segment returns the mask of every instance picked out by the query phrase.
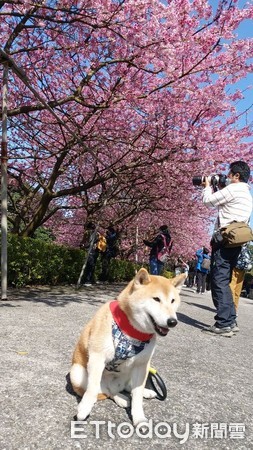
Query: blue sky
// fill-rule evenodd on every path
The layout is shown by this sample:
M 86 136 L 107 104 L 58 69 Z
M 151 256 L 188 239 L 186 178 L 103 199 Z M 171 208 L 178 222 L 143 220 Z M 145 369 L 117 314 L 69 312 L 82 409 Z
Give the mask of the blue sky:
M 248 85 L 251 85 L 251 89 L 248 89 L 245 93 L 245 100 L 242 101 L 239 106 L 243 109 L 241 110 L 252 107 L 251 108 L 247 115 L 248 120 L 248 124 L 251 124 L 252 129 L 253 127 L 253 106 L 252 108 L 253 100 L 253 73 L 250 73 L 245 80 L 243 80 L 237 85 L 242 89 L 246 89 Z M 242 38 L 253 37 L 253 20 L 245 20 L 240 26 L 238 30 L 238 34 L 239 38 Z M 253 229 L 253 213 L 251 216 L 251 220 L 250 224 Z M 253 194 L 253 185 L 250 186 L 252 186 L 251 190 L 252 196 Z M 244 4 L 246 2 L 239 2 Z
M 240 89 L 244 94 L 245 98 L 239 101 L 237 105 L 238 110 L 242 112 L 249 108 L 251 109 L 241 119 L 241 125 L 245 126 L 246 123 L 251 126 L 253 130 L 253 73 L 249 73 L 247 77 L 234 85 L 234 89 Z M 246 38 L 253 38 L 253 20 L 244 20 L 241 24 L 236 31 L 239 39 Z M 214 10 L 216 9 L 219 2 L 218 0 L 210 0 L 210 3 Z M 245 0 L 239 0 L 238 6 L 243 9 L 248 2 Z M 230 89 L 233 89 L 232 85 Z M 253 135 L 252 138 L 253 141 Z
M 250 107 L 248 113 L 247 111 L 247 116 L 243 116 L 241 120 L 242 125 L 245 125 L 247 119 L 247 125 L 251 125 L 253 131 L 253 73 L 250 73 L 246 78 L 242 80 L 238 83 L 236 85 L 239 89 L 244 90 L 245 99 L 240 101 L 241 102 L 237 105 L 239 110 L 243 111 Z M 238 38 L 253 38 L 253 20 L 244 20 L 238 29 Z M 246 2 L 242 0 L 243 1 L 239 1 L 239 6 L 242 7 L 244 6 Z M 253 229 L 253 215 L 252 213 L 250 224 Z M 251 183 L 251 192 L 253 196 L 253 186 Z M 253 133 L 251 139 L 253 141 Z
M 245 95 L 245 99 L 241 101 L 238 105 L 240 110 L 244 110 L 248 108 L 252 108 L 247 112 L 247 118 L 245 117 L 242 119 L 245 125 L 245 121 L 246 119 L 249 125 L 253 126 L 253 73 L 249 73 L 247 77 L 235 85 L 242 90 L 245 90 L 244 95 Z M 253 20 L 245 20 L 238 29 L 238 38 L 253 38 Z M 252 86 L 249 90 L 248 86 Z M 245 3 L 244 1 L 239 3 Z

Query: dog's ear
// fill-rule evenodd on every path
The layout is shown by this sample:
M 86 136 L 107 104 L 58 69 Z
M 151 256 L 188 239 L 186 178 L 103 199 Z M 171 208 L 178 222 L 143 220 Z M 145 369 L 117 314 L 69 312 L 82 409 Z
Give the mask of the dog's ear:
M 187 277 L 187 274 L 185 273 L 178 275 L 172 279 L 170 280 L 173 285 L 180 291 Z
M 134 284 L 136 287 L 142 285 L 146 285 L 150 283 L 151 281 L 148 271 L 144 268 L 141 268 L 136 275 L 134 279 Z

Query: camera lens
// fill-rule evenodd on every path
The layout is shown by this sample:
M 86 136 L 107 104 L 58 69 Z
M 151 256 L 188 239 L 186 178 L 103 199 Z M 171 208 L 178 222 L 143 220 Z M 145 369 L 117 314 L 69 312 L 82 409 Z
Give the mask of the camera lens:
M 192 182 L 194 186 L 200 186 L 202 183 L 202 176 L 195 176 L 192 178 Z
M 225 175 L 221 175 L 223 174 L 219 175 L 219 184 L 221 188 L 224 188 L 226 186 L 227 182 L 227 176 Z
M 219 182 L 219 175 L 214 175 L 212 176 L 211 177 L 211 181 L 210 179 L 211 184 L 213 187 L 218 186 Z

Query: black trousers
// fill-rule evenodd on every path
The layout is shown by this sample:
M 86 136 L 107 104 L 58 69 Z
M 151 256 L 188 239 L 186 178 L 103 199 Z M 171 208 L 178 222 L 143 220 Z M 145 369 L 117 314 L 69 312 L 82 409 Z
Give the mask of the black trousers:
M 190 272 L 188 273 L 187 286 L 189 287 L 193 287 L 194 283 L 195 271 L 194 272 Z
M 110 253 L 106 252 L 104 253 L 102 253 L 101 257 L 102 271 L 100 277 L 100 281 L 108 281 L 109 277 L 109 273 L 110 263 L 112 257 Z
M 96 262 L 99 254 L 97 250 L 90 252 L 87 262 L 86 267 L 84 273 L 84 278 L 83 282 L 86 283 L 84 282 L 94 283 L 95 281 L 95 276 Z
M 200 291 L 204 293 L 206 288 L 206 283 L 207 273 L 202 272 L 198 270 L 197 273 L 197 292 L 201 292 Z
M 221 247 L 212 250 L 211 261 L 211 270 L 210 274 L 211 282 L 211 290 L 213 302 L 217 312 L 214 318 L 216 326 L 223 327 L 231 326 L 236 321 L 236 312 L 230 287 L 232 271 L 236 264 L 241 248 L 239 247 L 229 248 Z

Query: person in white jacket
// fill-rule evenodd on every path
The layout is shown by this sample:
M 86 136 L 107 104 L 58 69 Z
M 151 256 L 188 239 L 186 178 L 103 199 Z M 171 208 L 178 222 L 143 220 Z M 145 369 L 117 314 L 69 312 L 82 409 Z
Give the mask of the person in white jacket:
M 218 216 L 215 226 L 215 230 L 226 226 L 234 221 L 248 223 L 252 212 L 252 197 L 250 191 L 250 186 L 247 184 L 250 176 L 250 168 L 246 162 L 242 161 L 237 161 L 230 164 L 227 179 L 229 183 L 226 187 L 214 192 L 210 182 L 206 176 L 203 183 L 204 187 L 202 197 L 203 203 L 209 207 L 216 207 L 218 210 Z M 211 262 L 211 290 L 213 302 L 216 309 L 215 324 L 202 330 L 208 334 L 230 337 L 237 331 L 239 331 L 236 321 L 236 312 L 230 287 L 231 276 L 233 268 L 236 266 L 238 256 L 241 250 L 241 246 L 229 248 L 225 247 L 221 243 L 217 245 L 211 240 L 212 251 Z

